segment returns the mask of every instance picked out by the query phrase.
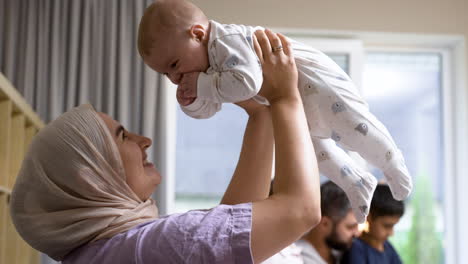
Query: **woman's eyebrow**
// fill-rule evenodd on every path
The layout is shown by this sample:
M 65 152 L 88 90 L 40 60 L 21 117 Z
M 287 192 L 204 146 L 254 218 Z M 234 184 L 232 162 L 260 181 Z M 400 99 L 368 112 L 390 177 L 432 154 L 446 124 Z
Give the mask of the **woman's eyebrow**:
M 116 128 L 115 132 L 115 136 L 118 137 L 121 132 L 124 131 L 125 128 L 121 125 L 120 125 Z

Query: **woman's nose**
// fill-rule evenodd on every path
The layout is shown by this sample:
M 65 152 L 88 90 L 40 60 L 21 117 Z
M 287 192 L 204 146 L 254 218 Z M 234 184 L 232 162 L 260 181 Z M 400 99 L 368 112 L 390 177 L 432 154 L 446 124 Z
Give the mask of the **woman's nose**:
M 145 149 L 151 146 L 152 145 L 152 141 L 151 139 L 141 135 L 135 134 L 133 134 L 133 139 L 141 148 Z
M 149 138 L 143 136 L 139 136 L 141 137 L 140 143 L 142 147 L 146 149 L 147 148 L 149 148 L 152 144 L 152 140 Z

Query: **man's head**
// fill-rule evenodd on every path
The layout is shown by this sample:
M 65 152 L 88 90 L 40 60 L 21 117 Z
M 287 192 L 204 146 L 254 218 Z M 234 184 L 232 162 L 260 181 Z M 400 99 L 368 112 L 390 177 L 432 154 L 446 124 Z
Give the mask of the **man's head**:
M 398 201 L 394 199 L 391 193 L 389 186 L 382 184 L 377 185 L 377 186 L 372 199 L 369 215 L 367 219 L 368 221 L 368 230 L 365 232 L 374 239 L 382 243 L 386 241 L 393 233 L 393 229 L 395 225 L 399 221 L 401 217 L 404 213 L 404 205 L 403 201 Z
M 325 240 L 328 247 L 339 250 L 345 250 L 351 247 L 352 239 L 358 235 L 358 224 L 356 218 L 352 212 L 350 203 L 345 193 L 342 189 L 332 182 L 329 181 L 321 185 L 321 203 L 322 219 L 318 226 L 314 230 L 314 234 L 310 234 L 313 235 L 319 233 Z
M 158 0 L 149 6 L 145 11 L 140 23 L 138 33 L 138 50 L 145 63 L 157 72 L 167 75 L 173 83 L 178 84 L 185 73 L 192 72 L 205 72 L 209 65 L 207 50 L 207 45 L 209 37 L 209 23 L 208 19 L 200 9 L 191 3 L 185 0 Z

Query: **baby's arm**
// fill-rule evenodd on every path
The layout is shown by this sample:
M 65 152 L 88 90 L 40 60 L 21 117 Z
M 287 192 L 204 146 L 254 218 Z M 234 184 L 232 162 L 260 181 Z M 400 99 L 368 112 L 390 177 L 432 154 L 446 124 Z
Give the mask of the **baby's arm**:
M 184 75 L 177 89 L 176 97 L 182 111 L 189 116 L 193 118 L 200 119 L 206 119 L 212 116 L 221 109 L 221 103 L 217 103 L 200 98 L 196 97 L 196 83 L 199 73 L 200 72 L 194 72 L 192 73 L 188 73 Z
M 188 105 L 180 105 L 183 112 L 189 116 L 196 119 L 205 119 L 209 118 L 221 110 L 221 104 L 208 101 L 197 97 Z
M 208 52 L 210 52 L 215 65 L 211 65 L 215 71 L 208 73 L 200 73 L 197 84 L 198 87 L 197 96 L 203 99 L 217 103 L 230 102 L 237 102 L 246 100 L 256 95 L 260 89 L 263 81 L 262 74 L 262 70 L 258 58 L 250 44 L 250 40 L 242 34 L 230 34 L 214 40 L 210 46 Z

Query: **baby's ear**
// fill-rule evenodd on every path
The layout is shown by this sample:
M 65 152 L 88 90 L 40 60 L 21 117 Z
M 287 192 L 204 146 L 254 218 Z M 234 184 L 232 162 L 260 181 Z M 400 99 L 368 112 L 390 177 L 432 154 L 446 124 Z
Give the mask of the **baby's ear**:
M 190 35 L 198 41 L 203 42 L 207 36 L 207 32 L 204 26 L 200 24 L 194 24 L 190 29 Z

